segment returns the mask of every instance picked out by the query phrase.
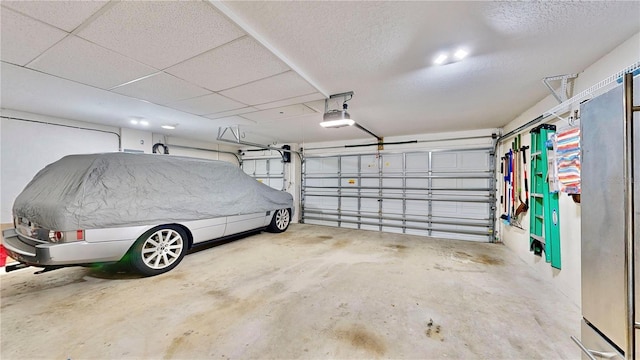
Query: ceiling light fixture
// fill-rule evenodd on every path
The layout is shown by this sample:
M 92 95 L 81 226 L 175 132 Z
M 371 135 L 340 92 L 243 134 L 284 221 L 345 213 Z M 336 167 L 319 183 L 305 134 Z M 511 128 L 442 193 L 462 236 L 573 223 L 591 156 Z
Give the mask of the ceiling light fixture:
M 442 52 L 433 58 L 433 65 L 441 65 L 448 64 L 454 62 L 460 61 L 467 57 L 470 52 L 466 49 L 460 46 L 453 54 L 451 59 L 448 52 Z
M 327 118 L 325 115 L 325 120 L 319 124 L 325 128 L 337 128 L 347 126 L 353 126 L 355 123 L 355 121 L 351 119 L 344 119 L 330 120 L 326 120 Z
M 441 65 L 448 59 L 448 55 L 444 53 L 440 54 L 434 58 L 433 63 L 437 65 Z
M 130 122 L 131 124 L 136 125 L 138 124 L 138 120 L 134 119 L 131 119 Z
M 141 120 L 140 119 L 139 124 L 143 126 L 148 126 L 149 124 L 150 123 L 146 120 Z
M 460 60 L 464 59 L 469 53 L 468 51 L 462 48 L 459 48 L 454 54 L 455 59 Z
M 329 99 L 325 99 L 325 112 L 323 115 L 323 120 L 320 125 L 325 128 L 337 128 L 347 126 L 351 126 L 355 124 L 355 121 L 351 119 L 351 115 L 347 112 L 348 106 L 347 102 L 353 98 L 353 92 L 346 92 L 344 93 L 331 95 Z M 335 109 L 329 110 L 328 107 L 328 100 L 338 97 L 343 97 L 344 99 L 342 107 L 342 110 Z
M 332 95 L 327 99 L 325 99 L 325 111 L 323 115 L 323 121 L 319 124 L 325 128 L 337 128 L 347 126 L 351 126 L 355 124 L 355 121 L 351 119 L 351 115 L 347 112 L 348 106 L 347 102 L 353 98 L 353 92 L 346 92 L 344 93 L 336 94 Z M 338 98 L 339 97 L 344 98 L 342 108 L 342 110 L 335 109 L 329 110 L 328 105 L 329 99 Z
M 379 149 L 382 149 L 383 143 L 383 138 L 377 135 L 355 122 L 347 111 L 348 107 L 347 102 L 353 98 L 354 93 L 351 91 L 343 93 L 331 95 L 328 99 L 325 99 L 325 111 L 323 115 L 323 121 L 319 124 L 325 128 L 338 128 L 348 126 L 354 126 L 366 132 L 377 139 Z M 342 110 L 334 109 L 329 111 L 328 105 L 329 99 L 340 98 L 339 97 L 344 98 L 343 103 Z
M 176 125 L 162 125 L 161 127 L 164 129 L 172 130 L 176 128 Z

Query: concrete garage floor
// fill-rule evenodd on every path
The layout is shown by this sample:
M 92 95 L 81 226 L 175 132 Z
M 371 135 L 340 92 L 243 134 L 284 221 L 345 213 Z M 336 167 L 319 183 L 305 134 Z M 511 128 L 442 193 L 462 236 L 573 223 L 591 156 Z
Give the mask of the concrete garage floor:
M 52 359 L 113 358 L 235 359 L 240 358 L 291 359 L 351 358 L 478 359 L 580 359 L 579 349 L 569 339 L 569 335 L 579 335 L 579 309 L 502 245 L 433 239 L 413 236 L 294 224 L 283 234 L 263 233 L 191 254 L 173 271 L 153 278 L 138 278 L 129 274 L 82 268 L 67 268 L 35 276 L 32 269 L 1 275 L 1 359 L 48 358 Z

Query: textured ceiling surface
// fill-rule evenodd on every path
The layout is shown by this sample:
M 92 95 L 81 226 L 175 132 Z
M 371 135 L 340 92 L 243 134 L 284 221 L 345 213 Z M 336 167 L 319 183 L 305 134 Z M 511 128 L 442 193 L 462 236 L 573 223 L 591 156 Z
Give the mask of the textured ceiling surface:
M 354 120 L 381 136 L 388 136 L 501 127 L 549 93 L 541 81 L 543 77 L 580 72 L 640 30 L 640 2 L 319 2 L 99 1 L 1 1 L 1 107 L 5 108 L 121 127 L 131 127 L 129 119 L 148 119 L 150 131 L 201 140 L 215 140 L 219 127 L 240 125 L 248 141 L 272 143 L 301 142 L 366 138 L 366 134 L 353 128 L 324 129 L 319 126 L 324 110 L 324 98 L 330 94 L 355 91 L 348 108 Z M 451 50 L 464 45 L 472 54 L 462 62 L 433 67 L 432 59 L 441 50 Z M 174 131 L 159 128 L 163 124 L 179 125 Z M 340 101 L 330 101 L 332 109 L 341 107 Z

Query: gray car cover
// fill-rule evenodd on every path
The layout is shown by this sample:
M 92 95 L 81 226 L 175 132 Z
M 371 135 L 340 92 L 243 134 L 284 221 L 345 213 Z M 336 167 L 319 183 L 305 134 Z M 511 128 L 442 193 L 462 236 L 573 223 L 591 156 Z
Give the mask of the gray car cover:
M 293 207 L 293 199 L 289 193 L 273 189 L 255 180 L 236 166 L 226 162 L 161 155 L 120 153 L 104 153 L 67 156 L 47 166 L 38 173 L 15 200 L 13 211 L 15 216 L 24 217 L 44 228 L 64 231 L 142 225 L 149 225 L 270 211 Z

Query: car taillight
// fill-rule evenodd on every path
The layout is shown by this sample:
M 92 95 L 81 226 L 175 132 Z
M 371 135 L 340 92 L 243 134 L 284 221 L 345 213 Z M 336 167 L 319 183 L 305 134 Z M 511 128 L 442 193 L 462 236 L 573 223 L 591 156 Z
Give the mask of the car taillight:
M 52 242 L 67 242 L 80 241 L 84 240 L 84 230 L 68 231 L 58 231 L 50 230 L 49 233 L 49 240 Z
M 49 237 L 50 241 L 55 242 L 60 242 L 64 239 L 64 235 L 62 232 L 58 231 L 50 231 L 49 233 Z

